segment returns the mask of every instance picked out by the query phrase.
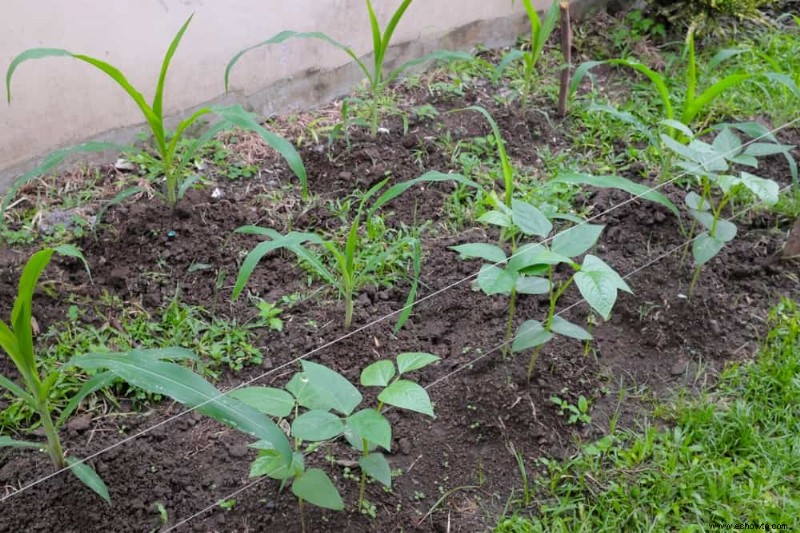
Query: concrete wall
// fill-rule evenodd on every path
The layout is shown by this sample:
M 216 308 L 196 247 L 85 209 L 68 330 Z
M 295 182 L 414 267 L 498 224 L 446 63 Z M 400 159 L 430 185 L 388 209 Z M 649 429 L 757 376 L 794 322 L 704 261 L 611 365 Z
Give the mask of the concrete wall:
M 3 72 L 18 53 L 30 47 L 54 47 L 94 56 L 118 66 L 149 101 L 152 97 L 161 61 L 170 40 L 191 13 L 196 14 L 172 63 L 165 91 L 165 112 L 172 116 L 184 115 L 193 108 L 209 102 L 240 102 L 264 114 L 283 113 L 309 108 L 348 92 L 361 77 L 341 51 L 316 40 L 294 40 L 254 51 L 242 59 L 232 73 L 232 93 L 224 95 L 223 76 L 225 65 L 236 52 L 286 29 L 324 32 L 354 47 L 362 55 L 371 51 L 371 36 L 364 0 L 3 0 L 0 24 L 0 57 Z M 14 76 L 12 106 L 0 105 L 0 189 L 50 151 L 90 139 L 101 139 L 124 143 L 131 141 L 143 122 L 137 108 L 112 81 L 88 65 L 64 56 L 23 63 Z M 520 3 L 509 0 L 416 0 L 409 8 L 394 37 L 395 46 L 389 56 L 413 57 L 439 48 L 468 49 L 480 42 L 492 47 L 510 43 L 528 26 Z M 401 0 L 374 0 L 378 14 L 384 25 Z M 536 0 L 543 6 L 548 0 Z

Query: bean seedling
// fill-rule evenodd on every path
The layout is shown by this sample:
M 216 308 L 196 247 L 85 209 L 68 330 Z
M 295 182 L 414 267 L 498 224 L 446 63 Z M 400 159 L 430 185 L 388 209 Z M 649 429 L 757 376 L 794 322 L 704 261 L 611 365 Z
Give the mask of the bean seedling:
M 232 396 L 289 426 L 295 449 L 290 462 L 275 451 L 271 443 L 260 441 L 250 446 L 259 450 L 259 456 L 251 465 L 250 477 L 266 476 L 287 483 L 291 481 L 293 494 L 297 496 L 303 532 L 306 528 L 303 505 L 306 501 L 319 507 L 334 510 L 344 510 L 344 503 L 338 490 L 326 472 L 317 468 L 306 468 L 305 455 L 318 449 L 321 443 L 342 437 L 360 456 L 358 463 L 360 470 L 358 509 L 364 509 L 367 503 L 364 498 L 367 476 L 390 488 L 392 480 L 391 468 L 383 453 L 376 451 L 379 447 L 391 451 L 392 433 L 391 423 L 383 414 L 385 405 L 434 416 L 433 407 L 426 390 L 418 384 L 405 378 L 406 374 L 423 368 L 439 360 L 437 356 L 426 353 L 403 353 L 397 356 L 396 363 L 390 360 L 380 360 L 362 369 L 360 380 L 362 386 L 382 388 L 377 396 L 378 406 L 355 411 L 364 399 L 358 389 L 339 373 L 322 365 L 306 361 L 302 361 L 302 372 L 296 373 L 283 389 L 267 387 L 248 387 L 231 392 Z

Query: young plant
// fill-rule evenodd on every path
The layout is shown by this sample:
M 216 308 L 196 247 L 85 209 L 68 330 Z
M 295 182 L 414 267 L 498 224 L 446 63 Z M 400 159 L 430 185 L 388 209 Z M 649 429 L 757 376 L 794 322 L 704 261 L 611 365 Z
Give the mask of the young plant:
M 344 51 L 355 63 L 367 79 L 370 97 L 370 124 L 372 136 L 377 136 L 379 120 L 379 100 L 388 85 L 410 67 L 432 60 L 441 60 L 472 59 L 472 55 L 461 52 L 437 51 L 406 62 L 385 74 L 386 55 L 396 28 L 413 0 L 404 0 L 394 13 L 386 27 L 382 30 L 374 10 L 372 0 L 366 0 L 373 40 L 373 64 L 371 68 L 363 61 L 353 49 L 321 32 L 306 32 L 284 31 L 260 43 L 240 51 L 227 65 L 225 73 L 225 86 L 227 91 L 229 84 L 230 70 L 244 54 L 253 49 L 272 44 L 278 44 L 292 38 L 311 38 L 324 41 Z
M 259 450 L 259 456 L 251 466 L 250 477 L 266 476 L 281 481 L 284 485 L 290 482 L 293 494 L 297 497 L 301 518 L 302 530 L 307 531 L 303 507 L 304 501 L 326 509 L 343 510 L 344 503 L 339 492 L 326 472 L 322 469 L 306 467 L 305 457 L 319 448 L 323 442 L 343 438 L 360 456 L 358 463 L 361 470 L 358 505 L 360 510 L 368 506 L 364 496 L 368 477 L 391 489 L 391 466 L 378 447 L 391 452 L 392 432 L 391 422 L 383 415 L 386 405 L 434 417 L 433 407 L 426 390 L 415 382 L 405 379 L 408 373 L 421 369 L 439 360 L 436 356 L 425 353 L 404 353 L 397 356 L 396 364 L 390 360 L 380 360 L 363 369 L 360 378 L 361 386 L 380 388 L 377 405 L 356 410 L 363 400 L 362 393 L 342 375 L 322 365 L 306 361 L 302 361 L 302 371 L 294 375 L 283 390 L 269 387 L 250 387 L 234 391 L 230 394 L 261 412 L 278 419 L 281 424 L 287 425 L 294 444 L 294 452 L 290 462 L 275 451 L 271 444 L 260 441 L 250 446 Z
M 611 267 L 595 256 L 587 254 L 580 265 L 573 259 L 591 250 L 605 226 L 581 223 L 555 235 L 549 245 L 541 242 L 531 242 L 517 247 L 513 242 L 510 256 L 499 246 L 482 243 L 465 244 L 452 247 L 464 259 L 480 258 L 490 263 L 482 267 L 476 279 L 476 286 L 487 295 L 506 294 L 510 296 L 509 311 L 506 332 L 506 342 L 510 341 L 515 309 L 515 297 L 517 293 L 550 296 L 546 321 L 527 320 L 519 329 L 509 351 L 514 352 L 535 348 L 528 369 L 529 380 L 542 346 L 557 334 L 581 340 L 593 338 L 585 329 L 556 315 L 557 302 L 574 281 L 585 299 L 596 312 L 608 320 L 619 290 L 631 292 L 627 284 Z M 514 200 L 510 211 L 504 206 L 483 216 L 482 221 L 505 229 L 512 228 L 527 236 L 547 239 L 553 229 L 552 223 L 540 210 L 525 202 Z M 556 267 L 562 263 L 570 266 L 576 272 L 563 281 L 556 280 Z
M 700 189 L 700 194 L 690 190 L 684 200 L 693 222 L 689 232 L 692 238 L 698 224 L 704 229 L 692 241 L 695 270 L 689 289 L 690 296 L 699 277 L 702 267 L 720 252 L 726 243 L 736 238 L 737 228 L 733 222 L 721 218 L 724 208 L 731 202 L 747 193 L 751 194 L 759 201 L 769 205 L 777 203 L 779 195 L 779 186 L 775 181 L 759 177 L 746 171 L 735 172 L 731 165 L 740 165 L 758 169 L 757 157 L 787 152 L 793 147 L 786 145 L 755 142 L 745 146 L 732 129 L 725 127 L 710 144 L 693 138 L 687 146 L 665 135 L 662 139 L 665 145 L 680 157 L 676 164 L 694 178 Z M 687 129 L 683 133 L 692 139 L 692 131 Z
M 694 34 L 691 28 L 687 35 L 684 54 L 688 59 L 684 81 L 686 89 L 683 101 L 676 101 L 675 94 L 670 91 L 669 76 L 656 72 L 638 61 L 627 59 L 617 59 L 585 62 L 576 69 L 569 90 L 570 96 L 574 93 L 582 80 L 592 68 L 603 64 L 628 67 L 646 76 L 659 96 L 663 109 L 662 120 L 657 124 L 651 126 L 666 125 L 666 133 L 675 138 L 681 138 L 676 123 L 689 127 L 698 120 L 705 121 L 709 115 L 711 106 L 717 98 L 743 83 L 760 78 L 783 84 L 795 94 L 800 96 L 800 89 L 785 75 L 773 72 L 755 73 L 742 71 L 731 74 L 717 81 L 697 95 L 700 82 L 695 52 Z M 631 124 L 638 129 L 647 132 L 652 128 L 644 125 L 639 118 L 630 113 L 619 110 L 611 106 L 594 106 L 596 110 L 609 113 L 616 118 Z M 740 53 L 738 49 L 725 49 L 717 53 L 711 60 L 704 74 L 709 77 L 722 62 Z M 666 178 L 670 166 L 669 158 L 665 156 L 665 165 L 662 178 Z M 657 142 L 657 135 L 647 134 L 653 143 Z M 662 154 L 667 156 L 666 150 L 661 147 Z
M 166 198 L 169 206 L 174 208 L 180 198 L 191 185 L 197 181 L 197 177 L 189 175 L 190 167 L 196 152 L 222 130 L 234 126 L 258 133 L 266 143 L 282 155 L 301 182 L 304 197 L 307 196 L 306 172 L 299 154 L 288 141 L 266 130 L 253 116 L 238 105 L 227 107 L 203 107 L 181 122 L 173 133 L 166 129 L 163 106 L 164 86 L 171 61 L 192 19 L 193 14 L 183 25 L 172 41 L 163 60 L 152 103 L 148 104 L 142 94 L 132 85 L 121 71 L 112 65 L 99 59 L 61 49 L 37 48 L 26 50 L 15 58 L 9 66 L 6 76 L 6 85 L 9 105 L 11 101 L 11 83 L 14 72 L 24 61 L 57 56 L 71 57 L 89 64 L 106 74 L 122 88 L 140 110 L 151 130 L 165 180 Z M 206 133 L 189 144 L 178 158 L 177 154 L 178 146 L 187 130 L 201 118 L 212 113 L 218 115 L 221 120 L 208 129 Z M 106 143 L 95 143 L 66 150 L 66 154 L 78 151 L 92 151 L 117 147 Z M 28 180 L 36 176 L 39 172 L 30 177 L 22 176 Z
M 57 431 L 65 424 L 84 398 L 120 379 L 152 393 L 164 394 L 184 404 L 225 423 L 271 442 L 285 456 L 289 458 L 291 451 L 283 434 L 273 422 L 245 405 L 224 396 L 210 384 L 188 369 L 169 360 L 197 360 L 191 352 L 177 348 L 166 348 L 153 350 L 133 350 L 127 353 L 109 354 L 91 354 L 75 357 L 61 368 L 42 375 L 38 359 L 34 349 L 32 321 L 32 298 L 40 277 L 55 252 L 82 258 L 79 252 L 71 246 L 55 249 L 44 249 L 32 255 L 22 273 L 9 324 L 0 321 L 0 346 L 13 362 L 18 372 L 21 385 L 0 374 L 0 387 L 29 406 L 40 417 L 47 443 L 16 440 L 6 436 L 0 437 L 0 447 L 12 447 L 45 450 L 57 469 L 68 468 L 76 477 L 108 503 L 110 499 L 107 487 L 90 465 L 66 456 Z M 58 414 L 49 401 L 50 388 L 58 381 L 62 373 L 73 367 L 97 371 L 69 401 L 65 408 Z
M 543 20 L 539 16 L 531 0 L 521 0 L 530 21 L 531 41 L 528 50 L 514 49 L 504 56 L 494 73 L 495 82 L 510 64 L 522 58 L 524 64 L 522 86 L 523 103 L 527 100 L 534 90 L 534 78 L 535 68 L 543 52 L 545 44 L 554 30 L 559 19 L 560 13 L 559 0 L 553 0 Z
M 344 245 L 316 233 L 293 232 L 283 235 L 273 229 L 254 226 L 239 227 L 235 232 L 265 236 L 271 239 L 256 246 L 247 256 L 241 266 L 232 295 L 233 300 L 238 298 L 259 261 L 269 252 L 283 248 L 288 250 L 311 267 L 317 275 L 336 289 L 345 302 L 344 328 L 350 328 L 352 321 L 354 299 L 361 287 L 371 281 L 377 271 L 381 269 L 385 260 L 405 248 L 415 249 L 420 246 L 416 238 L 408 237 L 388 245 L 382 253 L 365 257 L 361 245 L 362 216 L 368 220 L 384 205 L 400 195 L 413 185 L 423 182 L 453 181 L 477 188 L 477 184 L 459 175 L 430 172 L 415 179 L 400 183 L 386 189 L 366 211 L 366 202 L 383 189 L 389 178 L 375 185 L 363 196 L 350 224 Z M 329 268 L 316 252 L 303 245 L 306 243 L 319 246 L 322 252 L 330 257 L 333 268 Z M 411 292 L 415 291 L 420 269 L 415 264 L 415 278 Z M 406 310 L 400 315 L 400 320 L 405 321 L 410 311 Z M 413 253 L 418 258 L 419 250 Z

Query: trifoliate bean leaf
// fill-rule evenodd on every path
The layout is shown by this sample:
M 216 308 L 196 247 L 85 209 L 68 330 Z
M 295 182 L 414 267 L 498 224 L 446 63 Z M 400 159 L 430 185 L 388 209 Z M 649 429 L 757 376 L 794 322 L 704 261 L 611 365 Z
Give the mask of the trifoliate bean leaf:
M 322 441 L 339 436 L 344 430 L 344 422 L 336 415 L 327 411 L 319 410 L 311 410 L 302 414 L 295 419 L 292 424 L 292 436 L 305 441 L 316 442 Z
M 392 435 L 391 425 L 384 415 L 373 409 L 364 409 L 353 414 L 345 420 L 346 426 L 351 429 L 363 439 L 365 439 L 382 447 L 390 452 Z M 363 450 L 363 442 L 357 449 Z
M 322 365 L 307 361 L 302 361 L 303 373 L 308 377 L 309 383 L 322 401 L 328 404 L 333 409 L 345 415 L 349 415 L 362 401 L 362 394 L 344 376 Z

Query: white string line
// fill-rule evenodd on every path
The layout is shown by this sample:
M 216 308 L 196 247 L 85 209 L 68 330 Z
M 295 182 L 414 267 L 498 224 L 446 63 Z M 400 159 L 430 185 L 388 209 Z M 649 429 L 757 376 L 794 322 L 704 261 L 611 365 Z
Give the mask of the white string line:
M 272 374 L 292 365 L 376 325 L 418 304 L 429 300 L 478 276 L 479 271 L 462 279 L 452 283 L 401 308 L 391 312 L 293 359 L 242 383 L 224 392 L 182 412 L 172 416 L 92 454 L 81 459 L 73 460 L 70 464 L 24 486 L 15 492 L 0 498 L 0 503 L 37 485 L 113 449 L 148 433 L 153 430 L 190 413 L 197 409 L 216 401 L 226 394 L 252 384 Z M 563 235 L 576 228 L 589 223 L 645 196 L 675 181 L 692 173 L 692 171 L 687 170 L 669 179 L 656 185 L 641 193 L 619 203 L 577 224 L 539 241 L 539 246 L 548 243 L 558 236 Z M 750 140 L 744 143 L 739 147 L 717 155 L 708 161 L 715 161 L 724 158 L 747 146 L 786 128 L 800 121 L 800 116 L 791 121 Z M 504 264 L 512 258 L 525 250 L 519 250 L 504 260 L 496 262 L 493 266 Z M 693 170 L 699 170 L 702 165 L 696 165 Z
M 190 516 L 171 526 L 167 529 L 161 530 L 160 533 L 167 533 L 174 530 L 213 509 L 224 502 L 264 481 L 268 477 L 260 476 L 253 481 L 238 489 L 234 492 L 218 500 Z M 499 351 L 515 340 L 516 334 L 509 339 L 493 347 L 489 350 L 424 387 L 428 390 L 449 379 L 454 375 L 472 366 L 481 360 Z M 625 275 L 621 277 L 626 280 L 695 241 L 700 236 L 699 234 L 691 239 L 664 252 Z M 737 218 L 743 214 L 762 204 L 764 202 L 757 202 L 724 220 L 730 221 Z M 554 316 L 559 316 L 586 302 L 583 297 L 569 306 L 554 314 Z M 792 185 L 783 188 L 780 192 L 785 192 L 793 186 Z M 320 445 L 335 441 L 323 441 Z M 384 412 L 390 411 L 394 407 L 389 407 Z

